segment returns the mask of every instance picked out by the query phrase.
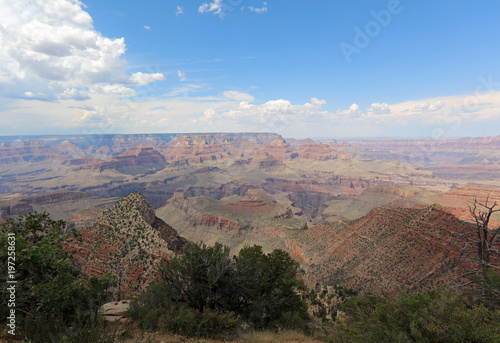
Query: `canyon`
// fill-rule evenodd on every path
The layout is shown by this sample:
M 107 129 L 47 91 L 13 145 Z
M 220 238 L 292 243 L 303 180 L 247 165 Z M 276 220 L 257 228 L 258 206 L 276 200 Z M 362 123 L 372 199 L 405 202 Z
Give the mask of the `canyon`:
M 304 268 L 308 285 L 319 283 L 327 285 L 338 284 L 369 291 L 400 288 L 411 290 L 429 289 L 439 283 L 454 284 L 464 281 L 459 277 L 468 267 L 457 255 L 464 242 L 457 238 L 463 230 L 470 229 L 470 206 L 474 200 L 491 203 L 500 202 L 500 137 L 449 139 L 352 139 L 338 140 L 289 139 L 273 133 L 202 133 L 198 134 L 80 135 L 17 137 L 0 137 L 0 221 L 35 211 L 48 211 L 54 219 L 67 220 L 67 231 L 78 230 L 84 243 L 73 242 L 69 248 L 76 251 L 76 262 L 87 275 L 99 275 L 108 271 L 121 276 L 126 294 L 133 294 L 145 286 L 159 260 L 183 249 L 189 242 L 224 243 L 235 253 L 245 245 L 259 244 L 268 252 L 277 247 L 288 251 Z M 492 226 L 500 226 L 500 215 L 495 214 L 491 221 Z

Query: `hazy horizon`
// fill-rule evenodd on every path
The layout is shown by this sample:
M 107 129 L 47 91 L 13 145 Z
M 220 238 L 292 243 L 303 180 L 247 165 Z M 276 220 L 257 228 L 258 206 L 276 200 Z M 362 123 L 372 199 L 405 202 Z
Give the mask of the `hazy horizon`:
M 15 1 L 0 0 L 0 38 L 3 48 L 0 52 L 0 136 L 100 134 L 134 134 L 211 132 L 274 132 L 288 138 L 329 137 L 336 139 L 371 138 L 448 138 L 497 136 L 500 132 L 500 48 L 498 32 L 500 25 L 496 17 L 500 7 L 499 2 L 445 1 L 435 3 L 401 0 L 361 2 L 217 0 L 155 2 L 81 1 L 77 0 Z
M 91 134 L 70 133 L 52 134 L 31 134 L 9 135 L 0 135 L 0 140 L 8 138 L 20 138 L 43 137 L 58 137 L 95 136 L 115 136 L 152 135 L 190 135 L 223 134 L 275 134 L 280 135 L 279 133 L 273 132 L 249 132 L 241 131 L 239 132 L 166 132 L 136 133 L 113 133 Z M 297 137 L 282 135 L 283 139 L 298 139 L 296 140 L 311 139 L 316 141 L 327 140 L 338 140 L 342 141 L 351 140 L 443 140 L 448 139 L 455 140 L 467 138 L 493 138 L 500 137 L 500 134 L 495 136 L 472 136 L 440 137 L 435 138 L 431 137 L 393 136 L 369 136 L 359 137 L 337 136 L 333 137 L 323 136 L 311 136 Z

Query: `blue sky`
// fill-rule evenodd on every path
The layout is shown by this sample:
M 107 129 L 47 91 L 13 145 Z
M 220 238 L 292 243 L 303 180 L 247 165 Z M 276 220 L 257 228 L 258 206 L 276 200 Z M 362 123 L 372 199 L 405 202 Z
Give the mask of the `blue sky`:
M 64 0 L 0 1 L 0 80 L 0 134 L 206 132 L 276 132 L 288 137 L 416 137 L 434 138 L 500 135 L 500 1 L 421 1 L 415 0 L 361 1 L 279 0 L 271 1 L 238 0 L 88 1 Z

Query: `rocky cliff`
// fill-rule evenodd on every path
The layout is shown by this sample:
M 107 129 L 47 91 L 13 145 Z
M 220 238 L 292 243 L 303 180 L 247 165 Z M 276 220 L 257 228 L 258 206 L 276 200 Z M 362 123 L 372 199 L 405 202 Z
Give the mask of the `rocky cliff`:
M 103 171 L 109 169 L 113 169 L 125 174 L 143 174 L 157 171 L 165 168 L 168 164 L 162 155 L 151 147 L 146 147 L 141 145 L 141 146 L 133 148 L 113 157 L 98 165 L 98 170 Z
M 0 164 L 6 164 L 20 162 L 37 162 L 46 160 L 61 161 L 67 159 L 67 156 L 61 154 L 55 151 L 47 145 L 36 139 L 23 142 L 18 146 L 14 146 L 9 143 L 3 143 L 0 147 Z
M 118 277 L 121 284 L 122 295 L 129 297 L 141 291 L 154 279 L 156 266 L 161 258 L 167 258 L 176 252 L 182 251 L 188 242 L 178 235 L 176 231 L 162 220 L 157 218 L 154 210 L 141 193 L 131 193 L 98 216 L 96 224 L 91 228 L 81 231 L 81 240 L 73 239 L 67 243 L 67 249 L 75 251 L 74 258 L 75 262 L 87 276 L 97 276 L 110 272 Z
M 211 244 L 220 242 L 234 248 L 246 244 L 256 244 L 255 236 L 259 234 L 257 228 L 262 227 L 268 227 L 273 229 L 286 228 L 292 230 L 303 230 L 307 228 L 306 221 L 301 210 L 292 206 L 290 200 L 278 200 L 260 189 L 249 189 L 243 197 L 234 195 L 217 200 L 203 196 L 194 198 L 188 198 L 182 193 L 175 193 L 166 206 L 158 209 L 158 216 L 177 229 L 186 238 L 194 242 L 203 242 Z
M 303 214 L 297 209 L 260 190 L 249 190 L 243 200 L 234 196 L 218 201 L 204 197 L 188 199 L 181 193 L 176 193 L 167 206 L 158 210 L 158 214 L 178 226 L 180 232 L 189 239 L 198 242 L 202 241 L 212 244 L 218 241 L 228 245 L 236 252 L 245 245 L 260 244 L 266 252 L 276 248 L 284 249 L 306 269 L 308 279 L 312 284 L 319 282 L 325 285 L 341 285 L 372 292 L 400 288 L 410 291 L 420 291 L 430 289 L 439 284 L 457 285 L 465 280 L 459 276 L 466 272 L 467 265 L 458 257 L 464 241 L 460 235 L 472 229 L 471 225 L 458 219 L 447 210 L 438 205 L 420 208 L 380 207 L 374 209 L 359 219 L 312 225 L 300 220 Z M 422 194 L 410 187 L 397 187 L 386 190 L 373 190 L 364 197 L 385 195 L 388 205 L 399 199 L 427 199 L 427 194 Z
M 401 288 L 411 291 L 421 291 L 432 288 L 440 284 L 456 285 L 466 280 L 459 276 L 466 272 L 466 264 L 459 259 L 459 252 L 465 240 L 459 235 L 471 230 L 470 224 L 461 221 L 437 204 L 423 209 L 393 208 L 379 208 L 372 210 L 369 214 L 354 221 L 338 222 L 330 224 L 318 225 L 299 234 L 291 234 L 305 257 L 304 262 L 308 273 L 324 284 L 338 284 L 368 291 L 377 292 L 383 289 L 392 289 Z

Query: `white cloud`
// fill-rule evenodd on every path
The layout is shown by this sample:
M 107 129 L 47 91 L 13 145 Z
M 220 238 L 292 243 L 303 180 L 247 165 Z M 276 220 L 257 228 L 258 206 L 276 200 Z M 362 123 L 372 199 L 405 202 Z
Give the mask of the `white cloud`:
M 342 116 L 342 117 L 353 118 L 357 118 L 361 116 L 362 114 L 362 112 L 358 105 L 355 103 L 354 103 L 346 110 L 337 110 L 337 113 L 335 114 Z
M 91 88 L 92 91 L 96 93 L 100 93 L 110 95 L 110 94 L 115 95 L 117 95 L 121 97 L 131 97 L 136 95 L 137 94 L 134 89 L 129 88 L 118 84 L 99 84 L 92 87 Z
M 149 26 L 144 26 L 144 29 L 147 30 L 151 30 L 151 27 Z
M 87 91 L 76 89 L 78 88 L 68 88 L 59 94 L 58 97 L 59 99 L 64 100 L 71 99 L 81 101 L 90 99 L 90 97 Z
M 182 96 L 188 96 L 189 93 L 198 91 L 204 88 L 204 86 L 203 85 L 193 84 L 184 84 L 180 87 L 178 87 L 172 90 L 165 95 L 171 97 Z
M 105 115 L 99 111 L 97 110 L 89 111 L 85 110 L 81 118 L 80 119 L 81 122 L 87 124 L 106 124 L 110 122 L 110 118 Z
M 201 13 L 207 13 L 211 12 L 215 15 L 223 15 L 222 11 L 222 7 L 223 5 L 222 0 L 214 0 L 213 2 L 209 3 L 203 3 L 200 7 L 199 5 L 198 12 Z
M 247 93 L 236 91 L 226 91 L 221 95 L 226 98 L 236 100 L 242 102 L 240 101 L 248 102 L 252 102 L 254 101 L 254 97 L 251 95 Z
M 441 101 L 437 101 L 431 104 L 426 102 L 417 104 L 413 109 L 414 112 L 434 112 L 438 111 L 444 107 L 445 105 L 446 104 Z
M 195 119 L 194 118 L 191 122 L 194 124 L 200 124 L 209 125 L 213 125 L 213 121 L 216 115 L 216 111 L 212 109 L 208 108 L 210 109 L 206 109 L 203 113 L 204 114 L 202 117 Z
M 264 5 L 265 6 L 260 8 L 256 8 L 252 6 L 250 6 L 248 7 L 251 12 L 259 13 L 263 13 L 268 12 L 268 8 L 266 7 L 267 3 L 263 3 Z
M 176 10 L 176 14 L 177 16 L 180 15 L 184 13 L 183 8 L 184 7 L 178 6 L 177 6 Z
M 165 76 L 164 75 L 160 73 L 156 73 L 152 74 L 148 73 L 137 72 L 137 73 L 132 74 L 129 79 L 129 83 L 134 86 L 144 86 L 157 81 L 161 81 L 165 80 Z
M 37 94 L 44 94 L 47 100 L 61 99 L 69 95 L 66 90 L 71 89 L 79 89 L 102 83 L 122 85 L 128 84 L 130 77 L 125 70 L 126 62 L 122 57 L 126 50 L 124 38 L 107 38 L 94 29 L 92 18 L 84 9 L 84 4 L 77 0 L 0 0 L 0 59 L 0 96 L 15 98 L 25 97 L 25 92 L 31 92 L 38 98 Z M 162 80 L 158 76 L 154 76 L 153 80 Z
M 367 111 L 367 115 L 371 116 L 372 115 L 377 115 L 390 114 L 391 112 L 390 106 L 386 103 L 372 103 L 370 107 Z
M 302 120 L 311 120 L 319 117 L 323 118 L 329 115 L 329 112 L 321 111 L 321 107 L 326 104 L 326 101 L 312 98 L 310 103 L 306 103 L 303 105 L 294 105 L 288 100 L 282 99 L 276 100 L 272 100 L 260 105 L 256 105 L 243 101 L 239 105 L 238 109 L 227 111 L 229 112 L 222 113 L 222 116 L 237 120 L 239 119 L 243 119 L 248 122 L 263 124 L 272 122 L 277 120 L 283 122 Z
M 182 82 L 186 81 L 186 76 L 185 72 L 179 71 L 178 72 L 178 76 L 180 81 Z

